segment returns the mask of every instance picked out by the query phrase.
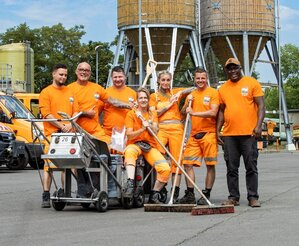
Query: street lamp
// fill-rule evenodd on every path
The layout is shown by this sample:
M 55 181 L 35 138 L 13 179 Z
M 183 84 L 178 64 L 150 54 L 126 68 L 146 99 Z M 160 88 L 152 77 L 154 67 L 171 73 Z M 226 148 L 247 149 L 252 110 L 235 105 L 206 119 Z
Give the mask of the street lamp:
M 98 60 L 98 50 L 101 46 L 102 48 L 102 45 L 99 45 L 95 47 L 96 55 L 96 83 L 98 84 L 99 81 L 97 80 L 99 80 L 98 75 L 98 70 L 99 72 L 98 65 L 99 67 Z

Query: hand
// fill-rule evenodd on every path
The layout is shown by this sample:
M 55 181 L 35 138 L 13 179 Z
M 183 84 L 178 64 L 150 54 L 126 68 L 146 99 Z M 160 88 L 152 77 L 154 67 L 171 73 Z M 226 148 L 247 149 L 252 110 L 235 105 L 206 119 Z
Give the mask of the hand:
M 143 119 L 142 123 L 145 128 L 149 127 L 150 125 L 150 123 L 148 121 L 144 120 Z
M 137 118 L 141 119 L 142 117 L 142 113 L 140 111 L 136 111 L 135 113 L 137 117 Z
M 217 133 L 217 140 L 218 144 L 223 145 L 224 145 L 224 143 L 221 137 L 223 136 L 218 132 Z
M 193 95 L 191 94 L 190 94 L 187 96 L 187 100 L 190 101 L 194 100 L 193 99 Z
M 87 118 L 91 118 L 95 117 L 96 113 L 94 110 L 95 109 L 91 109 L 87 111 L 84 111 L 84 116 L 89 117 Z
M 186 110 L 187 115 L 189 113 L 191 115 L 193 115 L 193 111 L 191 107 L 187 107 Z
M 63 133 L 67 133 L 72 131 L 72 127 L 71 123 L 64 125 L 61 129 L 61 130 Z
M 262 128 L 257 126 L 257 127 L 254 128 L 253 133 L 253 137 L 254 135 L 256 139 L 257 139 L 261 137 L 262 129 Z

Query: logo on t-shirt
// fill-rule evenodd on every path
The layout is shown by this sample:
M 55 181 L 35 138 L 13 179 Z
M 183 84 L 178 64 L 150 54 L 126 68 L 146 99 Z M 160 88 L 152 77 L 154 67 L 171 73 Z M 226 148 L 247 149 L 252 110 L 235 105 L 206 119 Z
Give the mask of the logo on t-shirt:
M 248 96 L 248 87 L 243 87 L 241 90 L 242 97 L 243 96 Z
M 99 100 L 100 97 L 98 93 L 95 93 L 94 96 L 95 100 Z
M 73 103 L 74 101 L 74 99 L 71 95 L 69 99 L 70 103 Z
M 206 96 L 205 96 L 203 100 L 203 104 L 205 105 L 209 105 L 210 101 L 210 97 Z

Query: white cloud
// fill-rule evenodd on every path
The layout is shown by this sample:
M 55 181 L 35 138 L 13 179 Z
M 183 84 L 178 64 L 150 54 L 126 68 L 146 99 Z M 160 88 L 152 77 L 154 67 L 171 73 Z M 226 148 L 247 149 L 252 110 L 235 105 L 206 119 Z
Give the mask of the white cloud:
M 299 16 L 299 10 L 298 10 L 281 5 L 279 10 L 279 15 L 281 19 L 281 21 L 287 21 L 293 19 L 297 19 Z

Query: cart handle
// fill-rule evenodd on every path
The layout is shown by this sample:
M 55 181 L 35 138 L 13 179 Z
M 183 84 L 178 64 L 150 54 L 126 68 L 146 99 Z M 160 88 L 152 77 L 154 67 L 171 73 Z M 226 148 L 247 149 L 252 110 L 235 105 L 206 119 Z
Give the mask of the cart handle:
M 81 114 L 82 116 L 82 112 L 77 113 L 77 114 L 72 117 L 69 117 L 67 113 L 61 112 L 56 112 L 63 117 L 65 118 L 63 119 L 43 119 L 31 118 L 29 113 L 27 114 L 27 118 L 26 120 L 30 122 L 56 122 L 56 121 L 60 122 L 73 121 L 79 117 Z

